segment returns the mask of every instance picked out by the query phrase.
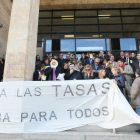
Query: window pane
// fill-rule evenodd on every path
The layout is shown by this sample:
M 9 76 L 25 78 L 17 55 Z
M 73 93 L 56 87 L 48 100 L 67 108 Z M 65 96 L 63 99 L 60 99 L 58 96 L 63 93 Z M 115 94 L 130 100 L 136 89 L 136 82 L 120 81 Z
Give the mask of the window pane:
M 97 16 L 97 11 L 95 10 L 82 10 L 78 11 L 75 11 L 75 15 L 76 17 L 79 16 Z
M 124 37 L 134 37 L 140 39 L 140 32 L 130 32 L 128 33 L 124 33 Z
M 76 32 L 98 32 L 98 26 L 96 25 L 91 25 L 87 26 L 76 26 Z
M 37 47 L 42 47 L 44 42 L 37 42 Z
M 97 33 L 83 33 L 81 34 L 76 34 L 76 37 L 88 37 L 99 38 L 99 34 Z
M 74 32 L 74 26 L 53 26 L 52 29 L 53 34 L 54 33 L 58 33 L 69 32 Z
M 140 17 L 122 17 L 123 23 L 140 23 Z
M 122 26 L 120 25 L 100 25 L 99 28 L 100 28 L 100 32 L 110 31 L 111 32 L 118 31 L 122 31 Z
M 105 39 L 76 39 L 76 50 L 79 51 L 96 51 L 105 50 Z
M 38 33 L 51 33 L 51 26 L 38 26 Z
M 74 36 L 74 34 L 52 34 L 52 38 L 73 38 Z
M 54 11 L 53 13 L 53 17 L 74 17 L 74 11 Z
M 74 18 L 61 18 L 59 19 L 53 19 L 53 25 L 57 25 L 66 24 L 74 24 Z
M 128 38 L 130 39 L 126 38 L 121 38 L 120 41 L 121 50 L 136 50 L 136 42 L 135 38 Z
M 39 25 L 51 25 L 51 19 L 39 19 Z
M 75 18 L 75 24 L 97 24 L 97 18 Z
M 100 33 L 100 36 L 103 37 L 112 37 L 110 38 L 115 37 L 119 37 L 117 38 L 123 37 L 123 34 L 121 33 Z
M 44 11 L 43 12 L 39 12 L 39 17 L 51 17 L 52 16 L 52 12 L 48 12 Z
M 128 25 L 124 25 L 123 27 L 124 31 L 140 31 L 140 24 L 132 24 Z
M 122 11 L 122 15 L 140 15 L 140 9 L 131 9 L 133 10 L 130 9 L 128 10 L 120 10 Z
M 47 39 L 51 38 L 51 34 L 38 34 L 38 38 L 37 39 L 38 41 L 42 41 L 43 38 Z
M 120 11 L 118 10 L 99 10 L 98 13 L 99 15 L 97 16 L 120 16 Z
M 75 39 L 61 39 L 61 51 L 75 51 Z
M 44 51 L 48 52 L 51 52 L 52 50 L 52 40 L 46 40 L 46 50 Z
M 107 23 L 105 24 L 117 23 L 121 23 L 121 18 L 119 17 L 99 17 L 99 23 L 102 24 Z

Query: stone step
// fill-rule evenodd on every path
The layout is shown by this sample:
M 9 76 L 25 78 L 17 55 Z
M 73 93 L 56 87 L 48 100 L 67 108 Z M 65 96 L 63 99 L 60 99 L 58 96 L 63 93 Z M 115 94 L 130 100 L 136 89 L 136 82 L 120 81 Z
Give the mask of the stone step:
M 114 130 L 112 129 L 105 129 L 95 125 L 88 125 L 80 127 L 79 127 L 72 129 L 66 131 L 82 132 L 111 132 Z M 115 129 L 117 133 L 118 132 L 134 132 L 139 129 L 140 129 L 140 124 L 132 124 L 124 127 L 122 127 Z
M 140 140 L 140 135 L 138 133 L 132 132 L 121 132 L 118 134 L 113 134 L 109 132 L 58 132 L 56 133 L 38 133 L 22 134 L 0 134 L 0 140 Z

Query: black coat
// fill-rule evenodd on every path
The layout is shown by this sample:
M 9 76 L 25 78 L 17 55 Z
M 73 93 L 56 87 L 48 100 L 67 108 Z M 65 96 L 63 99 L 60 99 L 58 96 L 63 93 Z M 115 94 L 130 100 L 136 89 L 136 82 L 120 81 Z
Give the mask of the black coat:
M 84 79 L 97 79 L 95 74 L 94 73 L 92 77 L 90 73 L 89 78 L 88 75 L 86 77 L 84 72 L 83 75 Z
M 123 76 L 120 72 L 118 75 L 114 76 L 115 81 L 117 81 L 117 84 L 122 93 L 123 93 L 123 88 L 125 88 L 125 81 Z
M 85 60 L 85 65 L 90 64 L 90 59 L 86 59 L 88 60 Z M 94 64 L 94 60 L 92 60 L 92 64 Z
M 81 72 L 75 71 L 74 72 L 70 74 L 70 72 L 68 72 L 66 73 L 64 78 L 66 79 L 64 80 L 71 80 L 75 79 L 78 80 L 82 80 L 83 78 L 83 74 L 82 76 Z
M 41 80 L 38 80 L 39 74 L 38 70 L 36 70 L 33 75 L 33 81 L 39 81 Z
M 44 75 L 47 76 L 46 79 L 48 81 L 52 81 L 53 79 L 53 70 L 50 66 L 49 68 L 45 69 Z M 60 74 L 59 69 L 59 68 L 58 66 L 55 70 L 55 73 L 57 79 L 59 72 Z
M 131 63 L 133 64 L 131 65 L 134 72 L 135 73 L 138 68 L 139 70 L 139 60 L 137 59 Z

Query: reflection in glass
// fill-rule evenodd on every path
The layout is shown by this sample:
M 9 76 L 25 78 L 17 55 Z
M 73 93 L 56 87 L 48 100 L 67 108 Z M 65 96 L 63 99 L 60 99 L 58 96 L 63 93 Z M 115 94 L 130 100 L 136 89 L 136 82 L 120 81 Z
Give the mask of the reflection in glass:
M 111 51 L 112 50 L 111 43 L 111 39 L 106 39 L 107 51 Z
M 43 11 L 39 12 L 39 17 L 51 17 L 52 16 L 52 12 L 47 12 L 49 11 L 45 12 L 47 11 Z
M 59 50 L 63 51 L 67 51 L 65 52 L 70 51 L 75 51 L 75 40 L 73 39 L 61 39 L 60 43 L 61 49 Z
M 120 10 L 122 11 L 122 15 L 140 15 L 140 10 L 138 9 L 130 9 L 128 10 Z
M 81 10 L 79 11 L 75 11 L 75 15 L 76 17 L 79 16 L 84 16 L 82 17 L 87 16 L 97 16 L 97 11 L 95 10 Z
M 75 24 L 97 24 L 97 18 L 75 18 Z
M 140 24 L 132 24 L 128 25 L 123 25 L 124 32 L 125 31 L 140 31 Z
M 51 19 L 39 19 L 39 25 L 51 25 Z
M 140 23 L 140 17 L 122 17 L 123 24 L 124 23 Z
M 53 26 L 52 29 L 53 34 L 54 33 L 58 33 L 69 32 L 74 32 L 74 26 Z
M 109 38 L 114 37 L 119 37 L 117 38 L 123 37 L 123 34 L 121 33 L 100 33 L 100 37 L 111 37 Z
M 53 19 L 53 25 L 57 25 L 68 24 L 74 24 L 74 18 L 60 18 L 58 19 Z
M 98 38 L 99 36 L 99 34 L 97 33 L 82 33 L 80 34 L 76 34 L 76 37 L 82 37 L 80 38 L 85 37 L 89 37 Z
M 125 50 L 123 51 L 128 50 L 136 50 L 136 42 L 135 38 L 121 38 L 120 41 L 121 50 Z
M 46 52 L 51 52 L 52 50 L 52 40 L 46 40 Z
M 134 37 L 140 39 L 140 32 L 127 32 L 129 33 L 124 33 L 124 37 Z
M 98 16 L 120 16 L 120 11 L 118 10 L 99 10 L 98 12 Z
M 76 39 L 76 50 L 79 51 L 96 51 L 105 50 L 105 39 Z
M 51 26 L 39 26 L 38 29 L 38 33 L 51 33 Z
M 117 23 L 121 23 L 121 18 L 119 17 L 99 17 L 99 23 L 102 24 L 107 23 L 105 24 Z
M 101 32 L 110 31 L 111 32 L 118 31 L 122 31 L 122 26 L 120 25 L 99 25 L 100 31 Z
M 64 18 L 69 17 L 74 17 L 74 11 L 54 11 L 53 13 L 53 17 L 66 17 Z
M 98 32 L 98 25 L 89 25 L 87 26 L 76 26 L 76 32 Z

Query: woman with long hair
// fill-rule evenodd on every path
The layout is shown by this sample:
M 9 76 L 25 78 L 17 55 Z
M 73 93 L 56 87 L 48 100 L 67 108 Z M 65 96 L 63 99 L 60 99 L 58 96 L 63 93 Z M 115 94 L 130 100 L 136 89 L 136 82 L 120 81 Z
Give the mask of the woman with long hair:
M 100 72 L 98 73 L 99 79 L 103 79 L 106 78 L 106 73 L 105 69 L 101 69 L 97 72 Z
M 95 74 L 94 76 L 93 70 L 91 66 L 92 65 L 87 64 L 84 69 L 85 72 L 83 73 L 84 77 L 84 79 L 95 79 Z

